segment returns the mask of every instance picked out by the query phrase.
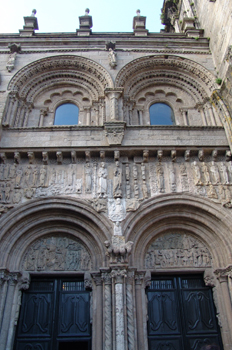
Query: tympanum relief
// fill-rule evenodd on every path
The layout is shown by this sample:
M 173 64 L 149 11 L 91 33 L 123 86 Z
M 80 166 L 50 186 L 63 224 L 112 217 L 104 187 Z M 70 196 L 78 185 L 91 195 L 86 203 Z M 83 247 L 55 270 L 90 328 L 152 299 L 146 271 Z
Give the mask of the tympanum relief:
M 61 235 L 51 236 L 37 240 L 30 246 L 24 256 L 22 264 L 22 268 L 27 271 L 85 271 L 91 269 L 91 257 L 85 246 L 78 240 L 76 238 L 75 240 Z
M 232 161 L 226 161 L 225 157 L 204 157 L 201 162 L 197 157 L 175 157 L 164 157 L 162 151 L 158 151 L 157 156 L 144 161 L 143 157 L 135 157 L 131 159 L 127 157 L 105 158 L 105 152 L 101 157 L 92 159 L 90 155 L 86 160 L 78 158 L 77 154 L 71 154 L 70 158 L 66 158 L 62 154 L 54 159 L 47 152 L 43 152 L 42 159 L 38 160 L 33 152 L 29 152 L 28 159 L 22 158 L 19 152 L 15 152 L 14 159 L 6 157 L 0 167 L 0 213 L 4 213 L 14 206 L 34 198 L 40 198 L 54 196 L 69 196 L 88 201 L 96 211 L 108 216 L 115 223 L 123 221 L 127 212 L 136 211 L 144 200 L 166 193 L 179 192 L 191 193 L 209 198 L 215 202 L 220 203 L 226 208 L 232 208 Z M 114 230 L 120 232 L 118 223 Z
M 177 233 L 169 233 L 158 237 L 149 247 L 146 254 L 144 264 L 146 268 L 151 269 L 155 268 L 156 269 L 175 267 L 210 267 L 212 258 L 210 253 L 207 247 L 201 242 L 197 240 L 192 236 L 187 234 Z

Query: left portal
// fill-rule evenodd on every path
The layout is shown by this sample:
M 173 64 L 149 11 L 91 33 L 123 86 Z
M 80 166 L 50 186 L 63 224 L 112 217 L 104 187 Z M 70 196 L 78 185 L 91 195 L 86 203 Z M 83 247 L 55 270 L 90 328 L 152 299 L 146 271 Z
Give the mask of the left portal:
M 37 279 L 31 281 L 30 287 L 27 291 L 23 292 L 22 303 L 15 341 L 15 350 L 59 350 L 70 349 L 91 350 L 91 336 L 90 313 L 90 293 L 84 289 L 84 280 L 75 278 L 70 279 L 66 278 L 51 278 Z

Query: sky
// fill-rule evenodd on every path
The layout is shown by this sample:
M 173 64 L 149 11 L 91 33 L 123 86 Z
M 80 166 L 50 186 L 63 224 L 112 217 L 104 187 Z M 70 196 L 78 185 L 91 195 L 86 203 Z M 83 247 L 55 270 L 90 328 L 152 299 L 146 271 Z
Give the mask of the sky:
M 79 16 L 85 15 L 85 9 L 89 7 L 93 22 L 92 32 L 133 32 L 132 25 L 133 17 L 136 16 L 136 10 L 140 8 L 141 16 L 147 16 L 146 27 L 150 32 L 159 32 L 163 27 L 160 21 L 160 16 L 163 0 L 145 0 L 141 1 L 135 0 L 88 0 L 84 1 L 72 0 L 9 0 L 0 0 L 0 33 L 18 33 L 18 30 L 23 28 L 24 22 L 23 17 L 31 15 L 32 9 L 36 9 L 39 28 L 37 32 L 41 33 L 48 32 L 75 32 L 79 27 Z

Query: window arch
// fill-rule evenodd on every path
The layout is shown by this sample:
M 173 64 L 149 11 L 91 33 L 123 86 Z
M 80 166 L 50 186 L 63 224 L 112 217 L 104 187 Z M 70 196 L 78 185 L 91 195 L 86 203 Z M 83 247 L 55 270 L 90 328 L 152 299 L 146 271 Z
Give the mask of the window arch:
M 71 103 L 64 103 L 62 104 L 56 108 L 54 123 L 54 125 L 74 125 L 78 124 L 79 109 L 75 104 Z
M 174 113 L 171 107 L 168 105 L 164 103 L 155 103 L 151 105 L 149 109 L 150 117 L 150 124 L 153 125 L 172 125 L 175 123 L 174 114 Z

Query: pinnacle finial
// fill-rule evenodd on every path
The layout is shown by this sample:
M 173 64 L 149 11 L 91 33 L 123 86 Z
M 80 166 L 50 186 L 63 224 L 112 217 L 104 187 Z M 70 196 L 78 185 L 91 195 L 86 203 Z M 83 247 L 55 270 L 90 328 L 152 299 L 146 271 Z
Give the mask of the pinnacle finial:
M 85 11 L 85 15 L 88 16 L 90 11 L 89 8 L 86 8 Z
M 142 12 L 138 9 L 136 12 L 137 16 L 140 16 L 140 12 Z
M 31 17 L 35 17 L 36 13 L 37 13 L 36 9 L 33 9 L 32 12 Z

